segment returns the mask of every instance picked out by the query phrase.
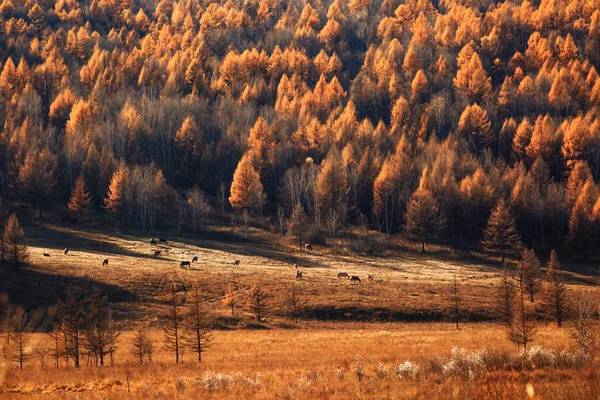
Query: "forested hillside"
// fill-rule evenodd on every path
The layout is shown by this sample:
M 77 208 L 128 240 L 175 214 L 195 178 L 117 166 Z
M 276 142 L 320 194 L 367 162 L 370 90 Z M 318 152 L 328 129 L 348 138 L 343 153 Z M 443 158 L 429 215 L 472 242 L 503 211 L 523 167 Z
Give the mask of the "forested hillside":
M 289 229 L 311 222 L 334 237 L 351 225 L 410 235 L 422 243 L 436 241 L 458 247 L 479 246 L 491 212 L 516 220 L 517 231 L 527 245 L 542 248 L 560 246 L 586 256 L 598 245 L 595 233 L 600 230 L 600 206 L 597 183 L 600 177 L 600 0 L 493 1 L 489 0 L 347 0 L 246 0 L 160 0 L 39 1 L 3 0 L 0 6 L 0 196 L 7 202 L 19 202 L 43 211 L 65 209 L 68 202 L 73 212 L 111 213 L 125 226 L 149 229 L 183 228 L 194 232 L 210 215 L 231 211 L 269 218 L 274 226 L 293 217 Z

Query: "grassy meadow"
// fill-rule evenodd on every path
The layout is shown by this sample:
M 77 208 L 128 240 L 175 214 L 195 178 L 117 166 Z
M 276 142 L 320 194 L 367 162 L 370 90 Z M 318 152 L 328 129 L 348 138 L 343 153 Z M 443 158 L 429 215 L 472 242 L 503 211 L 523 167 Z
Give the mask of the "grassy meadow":
M 462 257 L 443 248 L 432 248 L 424 255 L 407 243 L 394 243 L 378 256 L 354 255 L 346 243 L 304 251 L 275 235 L 252 229 L 246 237 L 235 228 L 221 228 L 202 233 L 198 238 L 167 236 L 168 244 L 150 246 L 153 236 L 136 232 L 123 233 L 66 226 L 51 222 L 24 225 L 30 248 L 31 267 L 17 274 L 4 273 L 0 290 L 28 307 L 41 309 L 29 341 L 31 349 L 49 347 L 50 339 L 45 332 L 53 309 L 41 306 L 56 303 L 68 286 L 99 287 L 108 295 L 122 328 L 112 366 L 94 367 L 84 358 L 82 368 L 66 367 L 63 359 L 56 370 L 53 359 L 45 353 L 43 368 L 39 354 L 32 353 L 23 370 L 5 358 L 0 358 L 0 397 L 5 398 L 41 397 L 50 398 L 108 399 L 150 398 L 363 399 L 520 399 L 524 398 L 593 399 L 600 391 L 600 380 L 595 371 L 595 362 L 583 363 L 568 328 L 558 328 L 551 322 L 539 319 L 535 339 L 528 353 L 522 353 L 508 340 L 506 329 L 494 320 L 495 294 L 500 275 L 499 265 L 484 259 Z M 163 348 L 158 316 L 165 306 L 161 295 L 171 282 L 199 283 L 215 328 L 213 341 L 199 364 L 187 349 L 180 364 Z M 270 294 L 264 320 L 259 323 L 239 304 L 234 315 L 220 302 L 228 285 L 234 283 L 241 299 L 252 285 L 259 284 Z M 134 328 L 147 325 L 155 348 L 151 363 L 140 366 L 130 351 Z M 595 277 L 580 265 L 566 273 L 570 291 L 595 291 Z M 297 322 L 289 317 L 284 298 L 295 283 L 304 315 Z M 451 284 L 456 276 L 459 282 L 461 313 L 460 330 L 451 322 Z M 362 277 L 360 285 L 336 276 L 342 271 Z M 199 257 L 190 269 L 180 269 L 179 262 Z M 294 263 L 303 271 L 303 280 L 294 280 Z M 161 249 L 161 257 L 154 258 L 155 250 Z

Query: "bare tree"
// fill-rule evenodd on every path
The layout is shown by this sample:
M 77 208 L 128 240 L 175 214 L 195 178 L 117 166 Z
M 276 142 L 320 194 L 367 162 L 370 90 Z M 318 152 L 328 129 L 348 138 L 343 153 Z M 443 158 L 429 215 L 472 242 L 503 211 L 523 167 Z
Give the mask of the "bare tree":
M 514 303 L 515 293 L 514 286 L 511 281 L 507 268 L 504 268 L 497 294 L 497 311 L 503 323 L 510 328 L 513 321 L 514 313 Z
M 178 214 L 178 219 L 177 223 L 178 229 L 178 233 L 181 233 L 181 229 L 185 218 L 186 213 L 188 210 L 188 204 L 186 199 L 184 199 L 179 193 L 176 195 L 176 199 Z
M 58 369 L 60 365 L 60 359 L 64 354 L 61 341 L 62 341 L 61 331 L 59 326 L 54 325 L 48 335 L 51 340 L 51 345 L 50 349 L 49 354 L 54 360 L 54 364 L 56 369 Z
M 459 329 L 459 325 L 461 313 L 461 299 L 457 275 L 455 273 L 453 280 L 451 284 L 451 308 L 452 316 L 456 326 L 457 331 Z
M 176 286 L 173 282 L 168 289 L 167 308 L 161 319 L 161 323 L 164 334 L 164 346 L 165 350 L 175 353 L 175 360 L 178 364 L 182 353 L 182 340 L 184 336 L 183 327 L 184 314 L 181 309 L 183 301 L 177 290 Z
M 193 229 L 194 234 L 196 234 L 197 230 L 200 226 L 202 220 L 206 218 L 210 211 L 210 206 L 204 194 L 197 186 L 193 186 L 195 187 L 190 191 L 189 190 L 187 201 L 189 208 Z
M 285 217 L 285 211 L 283 207 L 278 205 L 277 209 L 277 213 L 278 221 L 280 229 L 280 236 L 283 238 L 285 231 L 286 220 Z
M 11 312 L 9 326 L 9 335 L 11 339 L 11 343 L 7 347 L 7 354 L 10 360 L 19 364 L 19 368 L 23 370 L 23 364 L 30 359 L 32 352 L 29 343 L 29 339 L 26 332 L 29 330 L 29 320 L 27 312 L 20 306 L 18 306 Z
M 39 360 L 41 369 L 45 368 L 46 357 L 48 354 L 48 348 L 42 344 L 40 344 L 34 348 L 34 353 L 36 358 Z
M 138 327 L 135 332 L 133 338 L 131 342 L 131 353 L 139 362 L 142 366 L 145 357 L 150 364 L 151 358 L 154 348 L 153 344 L 147 331 L 144 327 Z
M 242 216 L 242 221 L 244 238 L 245 237 L 249 236 L 248 235 L 250 223 L 250 215 L 247 209 L 244 209 Z
M 203 300 L 198 285 L 195 285 L 191 291 L 191 295 L 188 302 L 187 311 L 185 318 L 185 328 L 188 334 L 186 337 L 186 345 L 197 354 L 199 363 L 202 359 L 202 353 L 204 353 L 213 339 L 213 335 L 210 330 L 211 322 L 204 307 Z
M 69 356 L 73 359 L 75 368 L 79 368 L 80 364 L 80 351 L 85 327 L 87 320 L 87 302 L 81 289 L 74 289 L 72 288 L 67 290 L 66 296 L 64 300 L 59 300 L 57 311 L 57 315 L 60 325 L 60 329 L 64 339 L 65 357 L 68 361 Z
M 285 209 L 289 212 L 291 212 L 295 206 L 303 201 L 304 191 L 304 187 L 303 176 L 296 166 L 285 171 L 281 181 L 281 185 L 279 189 L 279 199 Z
M 588 293 L 580 293 L 575 304 L 573 318 L 569 323 L 569 334 L 576 342 L 580 347 L 586 360 L 591 356 L 596 345 L 596 340 L 598 336 L 598 328 L 594 316 L 596 310 L 596 306 Z
M 293 210 L 288 222 L 288 234 L 294 236 L 298 239 L 299 249 L 302 250 L 302 241 L 308 227 L 309 223 L 308 219 L 301 204 L 297 203 Z
M 228 286 L 222 301 L 224 306 L 230 308 L 232 317 L 235 313 L 235 311 L 237 304 L 238 296 L 236 286 L 232 283 L 228 285 Z
M 335 240 L 336 234 L 342 225 L 342 220 L 340 214 L 336 210 L 332 209 L 327 213 L 325 219 L 325 223 L 329 232 L 331 238 Z
M 525 352 L 527 349 L 527 345 L 532 342 L 536 333 L 536 329 L 528 314 L 528 312 L 525 306 L 525 294 L 524 285 L 519 286 L 517 306 L 518 304 L 518 308 L 514 313 L 513 318 L 508 335 L 510 340 L 518 346 L 522 345 Z
M 297 322 L 302 313 L 302 307 L 303 309 L 301 297 L 296 282 L 292 282 L 291 286 L 286 295 L 285 302 L 286 307 L 291 318 L 293 318 L 295 322 Z
M 517 267 L 517 274 L 519 281 L 525 292 L 529 297 L 530 302 L 534 302 L 534 296 L 538 291 L 540 286 L 541 268 L 539 260 L 538 260 L 534 251 L 529 249 L 522 250 L 522 258 Z
M 246 305 L 248 310 L 254 314 L 256 319 L 259 323 L 264 315 L 264 314 L 268 307 L 267 302 L 270 297 L 259 285 L 254 285 L 250 290 L 248 294 Z
M 10 344 L 10 320 L 12 313 L 12 307 L 9 302 L 9 298 L 7 293 L 2 293 L 0 296 L 0 310 L 1 314 L 0 325 L 0 332 L 4 333 L 5 337 L 6 344 Z
M 361 180 L 361 176 L 358 169 L 358 166 L 353 161 L 348 167 L 348 181 L 350 188 L 350 195 L 352 199 L 352 207 L 356 217 L 356 221 L 359 222 L 360 211 L 359 202 L 359 191 L 362 183 Z
M 220 207 L 223 214 L 225 213 L 225 207 L 228 196 L 227 189 L 230 185 L 225 184 L 225 182 L 221 182 L 217 193 L 218 198 Z
M 119 335 L 119 330 L 112 316 L 112 310 L 106 296 L 96 286 L 92 291 L 89 301 L 89 310 L 87 316 L 86 326 L 84 330 L 85 343 L 85 347 L 89 354 L 93 355 L 95 360 L 95 364 L 103 366 L 105 362 L 105 356 L 110 355 L 112 361 L 117 339 Z
M 552 249 L 550 259 L 547 265 L 545 299 L 547 306 L 555 316 L 558 326 L 561 327 L 564 317 L 567 299 L 567 291 L 556 251 Z

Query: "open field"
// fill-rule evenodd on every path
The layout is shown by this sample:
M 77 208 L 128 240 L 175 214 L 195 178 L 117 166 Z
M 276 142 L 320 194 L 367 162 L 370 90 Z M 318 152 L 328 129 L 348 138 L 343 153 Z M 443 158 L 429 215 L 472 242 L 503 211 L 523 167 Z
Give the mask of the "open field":
M 65 227 L 58 224 L 36 222 L 25 225 L 32 266 L 18 274 L 6 273 L 0 283 L 0 292 L 8 292 L 12 301 L 32 308 L 56 303 L 67 287 L 101 287 L 109 297 L 125 330 L 119 338 L 114 366 L 100 367 L 86 366 L 54 369 L 52 357 L 46 356 L 44 369 L 33 355 L 22 372 L 4 359 L 0 360 L 0 397 L 7 398 L 31 397 L 96 399 L 145 398 L 368 399 L 459 399 L 472 398 L 525 399 L 527 383 L 533 385 L 535 398 L 592 399 L 600 390 L 600 382 L 594 363 L 583 366 L 578 360 L 576 344 L 567 331 L 541 320 L 534 343 L 552 351 L 541 350 L 543 363 L 521 356 L 507 338 L 506 329 L 494 322 L 494 293 L 501 271 L 494 263 L 470 258 L 465 261 L 441 248 L 423 255 L 402 243 L 381 256 L 353 255 L 344 250 L 333 252 L 331 247 L 315 247 L 313 252 L 300 251 L 290 243 L 280 243 L 277 236 L 254 230 L 245 239 L 233 228 L 218 228 L 194 238 L 167 236 L 168 244 L 150 246 L 152 235 Z M 170 282 L 199 282 L 215 322 L 215 339 L 200 365 L 188 351 L 182 363 L 175 365 L 172 354 L 164 351 L 157 317 L 164 306 L 162 292 Z M 234 317 L 220 301 L 228 284 L 235 283 L 242 295 L 254 284 L 260 284 L 271 296 L 265 320 L 259 324 L 240 308 Z M 139 367 L 131 354 L 131 330 L 141 322 L 150 325 L 155 349 L 152 363 Z M 450 284 L 456 275 L 459 280 L 463 321 L 458 331 L 450 321 Z M 295 323 L 288 316 L 283 299 L 296 281 L 305 316 Z M 566 273 L 569 289 L 595 291 L 595 278 L 592 274 Z M 409 359 L 418 369 L 414 376 L 393 370 Z M 340 270 L 363 278 L 361 285 L 335 277 Z M 33 333 L 31 344 L 39 347 L 50 340 L 45 333 Z M 51 310 L 35 321 L 37 331 L 47 329 Z M 189 270 L 180 269 L 179 262 L 199 257 Z M 295 281 L 293 263 L 299 265 L 304 274 L 303 280 Z M 359 381 L 356 367 L 363 362 L 365 375 Z M 460 353 L 453 359 L 452 348 L 465 348 L 469 354 Z M 156 249 L 162 250 L 161 258 L 152 257 Z M 374 281 L 366 281 L 367 274 L 374 275 Z
M 128 333 L 122 336 L 113 367 L 96 368 L 83 366 L 79 371 L 72 368 L 54 370 L 51 362 L 42 370 L 34 359 L 23 371 L 3 366 L 3 394 L 5 398 L 20 398 L 24 395 L 44 395 L 48 398 L 111 399 L 126 398 L 197 398 L 324 399 L 416 399 L 479 398 L 524 399 L 527 382 L 532 384 L 538 398 L 571 399 L 591 399 L 600 387 L 600 377 L 591 369 L 540 368 L 533 366 L 522 372 L 476 371 L 477 380 L 461 375 L 461 371 L 442 372 L 433 370 L 433 364 L 447 365 L 453 347 L 464 348 L 471 353 L 487 347 L 491 354 L 516 353 L 516 349 L 506 340 L 505 331 L 496 325 L 484 323 L 467 324 L 457 331 L 451 324 L 439 323 L 374 324 L 342 323 L 329 324 L 313 323 L 309 329 L 219 332 L 201 364 L 193 361 L 193 355 L 185 355 L 183 364 L 175 365 L 171 355 L 158 348 L 152 365 L 137 367 L 128 351 Z M 565 330 L 541 328 L 536 344 L 560 351 L 571 347 L 572 343 Z M 421 368 L 417 376 L 398 377 L 392 368 L 409 360 Z M 232 377 L 232 382 L 209 388 L 212 372 Z M 355 367 L 357 358 L 364 362 L 364 379 L 358 380 Z M 157 331 L 153 336 L 158 341 L 161 335 Z M 36 340 L 46 340 L 40 334 Z
M 293 264 L 299 264 L 305 278 L 296 282 L 309 318 L 323 320 L 400 321 L 431 321 L 447 319 L 451 281 L 457 276 L 460 284 L 465 320 L 490 320 L 494 318 L 492 293 L 500 275 L 499 265 L 482 261 L 465 261 L 440 252 L 421 254 L 417 251 L 391 249 L 381 256 L 334 255 L 329 248 L 315 247 L 314 252 L 301 251 L 289 244 L 280 244 L 278 236 L 252 230 L 248 239 L 241 237 L 233 228 L 216 229 L 197 237 L 168 237 L 168 245 L 150 246 L 151 234 L 127 234 L 79 229 L 53 224 L 34 223 L 25 228 L 30 247 L 32 267 L 0 283 L 0 291 L 9 293 L 10 297 L 30 306 L 54 304 L 68 286 L 75 285 L 82 287 L 100 286 L 114 303 L 117 311 L 126 319 L 134 315 L 138 319 L 155 317 L 158 297 L 169 282 L 197 282 L 203 287 L 207 301 L 217 304 L 229 283 L 235 283 L 242 293 L 253 284 L 259 283 L 271 296 L 272 319 L 282 315 L 280 305 L 294 280 Z M 588 290 L 595 281 L 595 276 L 569 273 L 568 282 L 571 287 Z M 362 277 L 362 284 L 355 284 L 336 276 L 341 271 Z M 184 271 L 178 266 L 181 261 L 190 260 L 195 256 L 199 260 Z M 216 310 L 226 315 L 225 308 L 217 305 Z M 161 257 L 154 258 L 154 250 L 161 250 Z M 368 274 L 375 276 L 372 282 L 365 281 Z M 69 247 L 69 254 L 63 254 L 64 247 Z M 104 259 L 109 259 L 108 265 L 101 265 Z M 233 265 L 234 260 L 240 260 L 240 265 Z

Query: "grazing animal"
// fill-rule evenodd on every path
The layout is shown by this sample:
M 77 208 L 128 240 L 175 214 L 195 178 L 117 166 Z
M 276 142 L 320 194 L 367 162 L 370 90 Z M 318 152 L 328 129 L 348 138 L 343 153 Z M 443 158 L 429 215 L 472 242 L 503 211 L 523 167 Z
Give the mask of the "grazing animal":
M 234 265 L 240 265 L 241 261 L 239 260 L 235 260 L 234 263 Z
M 155 239 L 151 239 L 150 244 L 153 246 L 157 245 L 157 241 Z
M 164 238 L 159 238 L 159 243 L 164 244 L 168 244 L 168 241 Z
M 192 260 L 192 262 L 198 262 L 198 257 L 196 256 L 194 256 Z
M 46 257 L 50 257 L 50 254 L 46 253 L 43 253 L 43 256 Z
M 103 264 L 102 262 L 102 266 L 108 265 L 109 261 L 108 259 L 104 259 Z
M 343 278 L 348 279 L 350 278 L 348 274 L 345 272 L 339 272 L 337 275 L 338 278 Z
M 310 251 L 314 250 L 313 249 L 311 244 L 308 243 L 304 245 L 305 249 L 305 250 Z
M 154 257 L 156 258 L 161 256 L 161 252 L 162 251 L 158 250 L 154 252 Z
M 180 265 L 180 269 L 181 267 L 182 269 L 186 267 L 190 268 L 190 261 L 181 261 Z
M 361 283 L 361 279 L 357 276 L 352 276 L 350 279 L 350 281 L 358 283 Z
M 373 280 L 373 276 L 371 275 L 367 275 L 367 279 L 368 281 L 372 281 Z
M 69 250 L 69 248 L 65 248 L 64 253 L 65 255 L 68 254 Z
M 302 279 L 303 274 L 302 273 L 300 270 L 296 270 L 296 273 L 295 278 L 298 279 Z

